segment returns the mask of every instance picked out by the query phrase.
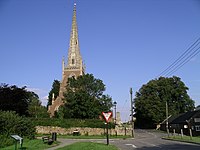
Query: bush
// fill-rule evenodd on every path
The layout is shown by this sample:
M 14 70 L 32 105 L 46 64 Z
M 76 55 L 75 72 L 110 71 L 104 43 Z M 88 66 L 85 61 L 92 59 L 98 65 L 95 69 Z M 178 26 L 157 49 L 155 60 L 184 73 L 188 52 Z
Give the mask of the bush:
M 14 112 L 10 111 L 0 111 L 0 132 L 1 138 L 0 136 L 1 141 L 0 143 L 0 147 L 7 146 L 11 144 L 12 144 L 12 140 L 9 135 L 16 134 L 22 137 L 26 137 L 30 139 L 33 139 L 35 134 L 35 128 L 33 124 L 32 125 L 31 120 L 28 119 L 20 116 Z
M 2 148 L 13 144 L 13 139 L 10 138 L 12 137 L 8 137 L 5 135 L 0 135 L 0 140 L 1 138 L 0 143 L 0 148 Z

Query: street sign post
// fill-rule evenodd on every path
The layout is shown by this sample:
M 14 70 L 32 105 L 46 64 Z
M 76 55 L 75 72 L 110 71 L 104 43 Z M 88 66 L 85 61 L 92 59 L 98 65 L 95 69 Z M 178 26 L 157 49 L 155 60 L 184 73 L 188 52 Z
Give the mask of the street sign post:
M 106 129 L 107 133 L 106 132 L 107 135 L 107 145 L 109 145 L 109 141 L 108 130 L 108 125 L 109 121 L 112 116 L 112 112 L 102 112 L 102 116 L 103 115 L 106 122 L 106 127 L 107 131 Z

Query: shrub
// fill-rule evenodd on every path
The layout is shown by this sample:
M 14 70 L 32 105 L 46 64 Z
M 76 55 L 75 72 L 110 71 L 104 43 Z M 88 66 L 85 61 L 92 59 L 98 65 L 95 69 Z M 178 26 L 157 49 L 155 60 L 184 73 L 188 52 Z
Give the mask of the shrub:
M 13 139 L 10 138 L 12 137 L 8 137 L 5 135 L 0 135 L 0 140 L 1 138 L 0 143 L 0 148 L 2 148 L 13 144 Z
M 35 131 L 35 127 L 34 126 L 29 119 L 25 118 L 20 116 L 14 112 L 10 111 L 0 111 L 0 132 L 1 138 L 0 136 L 1 141 L 0 143 L 0 147 L 7 146 L 11 144 L 12 144 L 12 140 L 9 135 L 16 134 L 22 137 L 26 137 L 30 139 L 34 138 Z

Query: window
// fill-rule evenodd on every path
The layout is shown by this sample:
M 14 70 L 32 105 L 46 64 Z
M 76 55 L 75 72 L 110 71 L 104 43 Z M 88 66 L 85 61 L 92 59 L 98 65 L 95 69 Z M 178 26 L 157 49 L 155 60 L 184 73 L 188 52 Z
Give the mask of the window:
M 73 78 L 72 77 L 76 79 L 76 75 L 73 73 L 72 72 L 69 76 L 69 78 Z
M 75 64 L 75 62 L 73 58 L 72 60 L 72 64 Z
M 200 125 L 196 125 L 195 127 L 196 131 L 200 131 Z
M 195 123 L 196 122 L 200 122 L 200 118 L 194 118 Z

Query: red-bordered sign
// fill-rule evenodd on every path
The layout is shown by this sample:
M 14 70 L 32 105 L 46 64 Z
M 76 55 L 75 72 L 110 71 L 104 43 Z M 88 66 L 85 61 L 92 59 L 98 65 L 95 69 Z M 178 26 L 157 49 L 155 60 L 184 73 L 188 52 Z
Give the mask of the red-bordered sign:
M 102 112 L 102 114 L 104 117 L 106 121 L 106 122 L 110 122 L 109 121 L 112 116 L 112 112 Z

